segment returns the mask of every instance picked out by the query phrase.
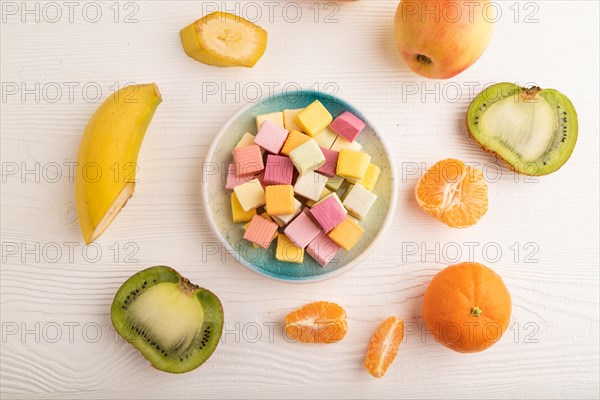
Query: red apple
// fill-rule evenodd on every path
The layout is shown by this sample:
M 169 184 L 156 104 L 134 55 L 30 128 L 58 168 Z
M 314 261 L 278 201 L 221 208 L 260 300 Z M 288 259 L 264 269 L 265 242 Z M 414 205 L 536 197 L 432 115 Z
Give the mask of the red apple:
M 439 79 L 447 79 L 460 73 L 477 61 L 490 42 L 493 32 L 494 9 L 488 0 L 402 0 L 397 9 L 395 17 L 395 35 L 398 51 L 408 66 L 415 72 L 428 78 Z

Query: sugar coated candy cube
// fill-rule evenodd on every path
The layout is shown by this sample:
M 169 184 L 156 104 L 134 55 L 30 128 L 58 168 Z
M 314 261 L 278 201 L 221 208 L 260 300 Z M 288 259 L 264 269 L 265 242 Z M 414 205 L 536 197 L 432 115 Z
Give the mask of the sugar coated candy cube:
M 280 234 L 278 237 L 276 252 L 276 259 L 283 262 L 301 264 L 304 260 L 304 249 L 298 246 L 294 243 L 284 234 Z
M 271 153 L 277 154 L 281 149 L 288 136 L 288 131 L 272 123 L 271 121 L 267 120 L 263 124 L 259 130 L 254 140 L 254 143 L 264 149 Z
M 264 183 L 267 185 L 288 185 L 292 183 L 293 175 L 295 168 L 291 160 L 287 157 L 275 155 L 268 155 L 265 167 Z
M 326 184 L 326 187 L 330 190 L 335 192 L 335 191 L 339 190 L 345 179 L 342 177 L 336 175 L 335 177 L 329 178 Z
M 291 130 L 283 146 L 279 152 L 283 155 L 289 156 L 290 152 L 302 144 L 306 142 L 310 139 L 310 136 L 306 135 L 303 133 L 296 130 Z
M 340 199 L 336 193 L 334 191 L 333 193 L 327 189 L 324 189 L 329 192 L 325 195 L 322 195 L 321 199 L 317 202 L 315 202 L 311 208 L 321 203 L 327 199 L 331 197 L 332 198 L 339 204 L 342 210 L 347 215 L 347 211 L 343 205 L 342 201 Z
M 238 223 L 247 222 L 251 220 L 256 214 L 256 209 L 250 209 L 248 212 L 244 211 L 235 193 L 231 193 L 231 199 L 232 219 L 234 223 Z
M 335 132 L 331 131 L 331 129 L 327 128 L 325 128 L 314 136 L 315 141 L 316 140 L 320 147 L 326 148 L 329 149 L 333 146 L 338 136 Z
M 317 171 L 328 177 L 335 177 L 337 168 L 337 163 L 339 152 L 331 150 L 321 147 L 321 150 L 325 158 L 325 162 L 322 166 L 317 169 Z
M 237 186 L 233 189 L 244 211 L 247 212 L 251 210 L 265 205 L 265 193 L 263 188 L 259 180 L 255 178 L 250 181 L 243 184 Z
M 310 139 L 290 152 L 289 156 L 301 176 L 310 171 L 320 168 L 325 162 L 325 157 L 318 144 L 314 139 Z
M 265 191 L 266 211 L 272 216 L 279 215 L 288 215 L 294 213 L 295 209 L 294 194 L 294 190 L 292 185 L 273 185 L 269 186 L 266 186 Z
M 372 192 L 375 187 L 377 182 L 380 174 L 380 169 L 376 164 L 370 163 L 368 167 L 364 177 L 358 182 L 368 190 Z
M 320 232 L 309 244 L 305 251 L 323 267 L 325 267 L 335 256 L 341 247 L 329 238 L 326 233 Z
M 252 175 L 238 177 L 236 171 L 236 164 L 229 164 L 228 167 L 226 185 L 226 189 L 231 190 L 236 186 L 249 181 L 255 177 Z
M 359 151 L 361 150 L 362 146 L 358 141 L 351 142 L 340 136 L 337 136 L 335 141 L 334 143 L 330 148 L 330 150 L 339 151 L 343 150 L 341 149 L 346 149 L 350 150 Z
M 342 137 L 351 142 L 355 140 L 365 127 L 365 123 L 353 114 L 347 111 L 340 115 L 332 122 L 330 126 L 331 130 L 335 132 Z
M 298 115 L 303 109 L 301 108 L 299 109 L 286 109 L 283 111 L 284 127 L 289 131 L 295 130 L 298 131 L 302 131 L 302 129 L 298 124 L 296 121 Z
M 333 119 L 331 115 L 321 102 L 316 100 L 298 114 L 296 121 L 301 128 L 301 131 L 311 136 L 314 136 L 327 127 L 331 123 Z
M 235 146 L 234 148 L 245 147 L 254 144 L 254 140 L 255 136 L 247 132 L 246 132 L 238 142 Z
M 265 248 L 269 247 L 277 232 L 277 224 L 259 215 L 255 215 L 248 225 L 243 237 L 253 243 L 261 247 Z
M 311 200 L 316 201 L 320 200 L 320 196 L 322 192 L 325 187 L 328 178 L 313 171 L 308 171 L 305 175 L 299 176 L 295 183 L 294 188 L 295 193 L 307 199 Z
M 284 232 L 291 241 L 301 248 L 305 248 L 321 231 L 319 225 L 311 219 L 306 211 L 302 211 L 285 229 Z
M 359 180 L 364 177 L 368 168 L 371 158 L 369 154 L 362 152 L 345 149 L 342 149 L 339 154 L 337 165 L 337 170 L 336 174 L 347 179 Z
M 238 177 L 242 177 L 250 175 L 255 175 L 263 171 L 264 169 L 262 154 L 258 145 L 252 145 L 248 146 L 235 148 L 233 152 L 233 156 L 236 169 L 236 174 Z
M 343 204 L 349 213 L 360 220 L 365 218 L 377 198 L 377 196 L 372 192 L 368 190 L 360 184 L 357 183 L 350 188 L 344 198 Z
M 266 212 L 261 213 L 260 216 L 265 219 L 271 222 L 275 222 L 271 216 L 265 211 Z M 249 225 L 250 225 L 250 221 L 243 226 L 244 231 L 246 231 L 247 230 Z M 278 233 L 277 231 L 274 233 L 273 240 L 277 237 Z M 256 243 L 252 243 L 255 248 L 259 248 L 260 246 L 259 247 Z
M 337 196 L 334 194 L 327 197 L 319 202 L 309 211 L 313 217 L 319 224 L 324 232 L 329 232 L 343 221 L 346 219 L 346 211 L 341 203 L 337 200 Z
M 272 112 L 274 113 L 265 114 L 257 116 L 256 117 L 256 124 L 257 130 L 260 130 L 264 122 L 268 120 L 277 126 L 284 129 L 284 125 L 283 112 Z
M 306 202 L 306 206 L 313 208 L 318 202 L 322 200 L 328 196 L 332 193 L 327 187 L 325 187 L 319 196 L 319 200 L 317 201 L 311 200 L 307 200 Z
M 332 230 L 328 235 L 334 242 L 343 248 L 348 251 L 351 250 L 358 241 L 361 236 L 363 232 L 362 228 L 357 224 L 348 218 L 347 218 Z
M 302 207 L 302 203 L 296 199 L 294 197 L 294 212 L 290 214 L 280 215 L 275 215 L 272 217 L 274 222 L 275 222 L 281 227 L 285 226 L 294 219 L 295 216 L 300 212 Z

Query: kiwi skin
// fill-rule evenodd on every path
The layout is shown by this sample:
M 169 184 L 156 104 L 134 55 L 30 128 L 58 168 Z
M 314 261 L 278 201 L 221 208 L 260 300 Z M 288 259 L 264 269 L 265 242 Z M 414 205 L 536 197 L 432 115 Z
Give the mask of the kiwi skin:
M 467 131 L 471 139 L 476 143 L 485 151 L 489 153 L 499 160 L 511 170 L 517 173 L 533 176 L 541 176 L 551 174 L 561 168 L 569 159 L 574 149 L 578 135 L 578 120 L 575 108 L 571 101 L 562 93 L 554 89 L 542 89 L 536 86 L 528 88 L 524 88 L 509 82 L 501 82 L 493 85 L 485 89 L 478 95 L 473 100 L 469 106 L 466 116 L 466 121 Z M 479 141 L 474 133 L 477 129 L 477 117 L 474 117 L 474 112 L 483 105 L 485 107 L 486 103 L 494 102 L 510 96 L 517 96 L 519 95 L 534 98 L 540 96 L 547 100 L 551 104 L 556 104 L 569 112 L 569 127 L 568 138 L 566 129 L 558 133 L 564 135 L 560 142 L 566 143 L 562 162 L 555 163 L 550 165 L 524 164 L 520 167 L 511 163 L 502 157 L 502 156 Z M 559 118 L 563 118 L 562 114 Z
M 111 306 L 111 321 L 117 333 L 139 350 L 142 354 L 155 368 L 165 372 L 174 373 L 183 373 L 188 372 L 202 365 L 212 354 L 220 342 L 224 321 L 224 316 L 221 302 L 215 294 L 192 283 L 172 268 L 165 266 L 154 266 L 138 272 L 125 281 L 117 292 Z M 162 349 L 158 350 L 160 343 L 153 342 L 145 336 L 145 332 L 135 331 L 127 324 L 127 310 L 132 301 L 145 290 L 155 285 L 166 282 L 179 284 L 182 291 L 195 296 L 204 311 L 202 336 L 198 337 L 200 351 L 191 358 L 181 358 L 175 353 L 167 354 L 168 349 Z

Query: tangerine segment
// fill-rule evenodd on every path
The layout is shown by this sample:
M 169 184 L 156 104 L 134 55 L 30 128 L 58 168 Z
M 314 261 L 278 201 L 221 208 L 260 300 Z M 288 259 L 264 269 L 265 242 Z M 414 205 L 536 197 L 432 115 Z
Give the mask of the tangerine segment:
M 285 321 L 285 331 L 287 336 L 291 339 L 306 343 L 332 343 L 337 342 L 343 339 L 347 332 L 347 327 L 346 314 L 343 308 L 337 304 L 329 302 L 321 301 L 319 302 L 309 303 L 287 315 Z
M 382 322 L 372 337 L 370 341 L 365 360 L 364 366 L 372 376 L 379 378 L 384 376 L 388 368 L 394 360 L 398 352 L 400 344 L 404 336 L 404 322 L 393 315 Z
M 481 170 L 465 165 L 462 161 L 454 159 L 447 159 L 438 162 L 422 176 L 416 187 L 415 193 L 417 202 L 422 209 L 439 220 L 452 227 L 461 228 L 472 226 L 488 211 L 488 189 Z

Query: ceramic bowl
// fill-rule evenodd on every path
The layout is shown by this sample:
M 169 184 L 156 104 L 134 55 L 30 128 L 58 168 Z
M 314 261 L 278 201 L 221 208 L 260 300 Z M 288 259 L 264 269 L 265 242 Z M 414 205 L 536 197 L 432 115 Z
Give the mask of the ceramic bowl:
M 392 156 L 383 138 L 368 119 L 357 108 L 337 97 L 325 93 L 309 90 L 281 92 L 244 106 L 229 118 L 216 136 L 208 152 L 203 168 L 203 201 L 209 223 L 222 247 L 231 253 L 238 262 L 256 272 L 270 278 L 281 281 L 297 283 L 314 282 L 338 276 L 360 264 L 381 237 L 392 218 L 396 202 L 397 188 L 396 174 Z M 245 132 L 256 134 L 255 116 L 287 109 L 295 109 L 305 107 L 318 99 L 335 118 L 344 111 L 350 111 L 367 124 L 357 140 L 362 146 L 362 150 L 370 154 L 372 162 L 380 167 L 381 171 L 379 179 L 374 191 L 378 198 L 365 219 L 359 223 L 365 232 L 357 243 L 349 252 L 342 249 L 324 269 L 305 252 L 304 264 L 293 264 L 280 262 L 274 257 L 277 240 L 274 240 L 269 249 L 257 249 L 249 242 L 243 239 L 243 224 L 233 224 L 232 219 L 230 201 L 230 191 L 225 189 L 228 164 L 232 163 L 232 150 Z M 337 195 L 341 195 L 347 185 L 343 185 Z

